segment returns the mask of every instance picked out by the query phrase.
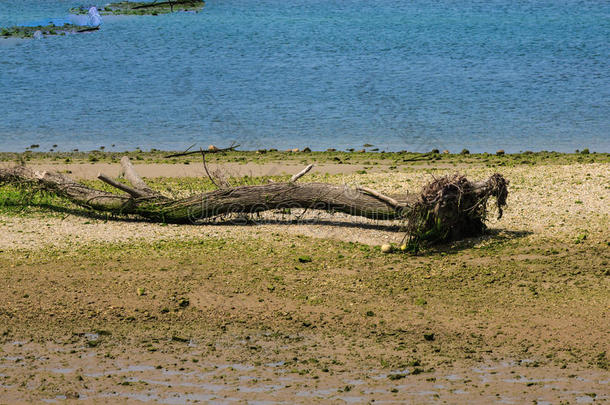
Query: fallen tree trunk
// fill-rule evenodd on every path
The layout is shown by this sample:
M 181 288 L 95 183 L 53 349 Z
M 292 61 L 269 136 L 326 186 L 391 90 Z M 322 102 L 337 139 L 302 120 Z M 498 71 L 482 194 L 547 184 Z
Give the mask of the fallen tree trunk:
M 405 220 L 410 239 L 433 241 L 455 239 L 480 233 L 485 229 L 484 223 L 487 211 L 487 202 L 490 197 L 496 197 L 500 217 L 506 201 L 508 182 L 499 174 L 495 174 L 485 181 L 471 182 L 461 175 L 450 176 L 437 179 L 426 186 L 420 194 L 389 196 L 364 187 L 358 188 L 322 183 L 310 183 L 300 184 L 295 182 L 310 169 L 311 165 L 293 177 L 290 182 L 220 189 L 180 199 L 172 199 L 154 191 L 139 177 L 127 157 L 120 160 L 126 178 L 133 187 L 117 182 L 102 174 L 97 178 L 126 193 L 120 195 L 91 188 L 79 183 L 64 175 L 53 172 L 35 172 L 24 166 L 0 169 L 0 184 L 12 184 L 32 187 L 62 196 L 75 203 L 95 210 L 120 214 L 134 214 L 154 221 L 180 223 L 190 223 L 231 213 L 257 213 L 270 210 L 299 208 L 339 212 L 373 219 L 396 220 Z

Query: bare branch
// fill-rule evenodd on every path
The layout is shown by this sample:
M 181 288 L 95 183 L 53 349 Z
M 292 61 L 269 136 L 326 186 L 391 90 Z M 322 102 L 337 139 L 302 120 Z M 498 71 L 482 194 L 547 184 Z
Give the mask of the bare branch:
M 300 172 L 296 174 L 291 177 L 290 182 L 296 182 L 299 178 L 303 176 L 311 170 L 314 166 L 314 164 L 310 164 Z
M 156 194 L 143 180 L 136 171 L 134 167 L 130 161 L 129 157 L 123 156 L 120 162 L 122 167 L 122 171 L 126 179 L 138 190 L 146 194 L 151 195 Z
M 206 161 L 205 158 L 205 152 L 201 149 L 200 148 L 200 152 L 202 156 L 203 164 L 205 171 L 208 177 L 214 185 L 218 188 L 220 188 L 211 175 L 207 167 Z
M 147 193 L 137 190 L 124 184 L 118 182 L 105 175 L 100 173 L 97 178 L 106 183 L 116 188 L 129 194 L 134 198 L 138 198 L 147 197 L 148 195 Z
M 398 209 L 404 207 L 399 202 L 394 199 L 390 197 L 380 193 L 372 189 L 365 187 L 360 186 L 355 188 L 358 189 L 356 190 L 363 192 L 372 196 L 375 197 L 381 201 L 385 202 L 394 208 Z

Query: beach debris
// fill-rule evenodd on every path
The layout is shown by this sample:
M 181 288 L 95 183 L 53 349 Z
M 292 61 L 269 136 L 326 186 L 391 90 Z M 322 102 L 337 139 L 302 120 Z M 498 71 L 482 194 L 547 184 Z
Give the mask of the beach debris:
M 381 252 L 384 253 L 391 253 L 393 250 L 393 248 L 391 244 L 385 244 L 381 245 Z

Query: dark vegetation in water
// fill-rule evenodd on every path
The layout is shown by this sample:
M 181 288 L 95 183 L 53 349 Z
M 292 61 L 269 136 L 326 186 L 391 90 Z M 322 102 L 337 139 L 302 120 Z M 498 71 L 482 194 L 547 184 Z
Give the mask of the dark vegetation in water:
M 182 11 L 183 12 L 193 12 L 200 11 L 206 3 L 202 0 L 177 0 L 175 1 L 132 2 L 128 1 L 112 3 L 98 8 L 101 15 L 156 15 Z M 69 9 L 72 14 L 87 14 L 89 9 L 86 5 Z
M 63 26 L 58 26 L 54 24 L 51 24 L 43 26 L 35 26 L 31 27 L 27 26 L 17 26 L 0 28 L 0 37 L 7 38 L 33 38 L 36 32 L 40 31 L 43 36 L 64 35 L 94 31 L 100 29 L 97 27 L 88 27 L 65 23 Z
M 201 10 L 206 3 L 202 0 L 169 0 L 171 1 L 149 2 L 129 2 L 129 1 L 113 3 L 100 7 L 99 12 L 102 15 L 153 15 L 166 14 L 174 12 L 197 12 Z M 62 26 L 57 26 L 53 24 L 42 26 L 20 26 L 4 27 L 0 28 L 0 38 L 34 38 L 36 32 L 40 31 L 41 35 L 46 36 L 62 35 L 89 32 L 99 30 L 99 27 L 89 27 L 66 23 Z M 70 13 L 75 14 L 86 15 L 91 7 L 83 6 L 70 8 Z

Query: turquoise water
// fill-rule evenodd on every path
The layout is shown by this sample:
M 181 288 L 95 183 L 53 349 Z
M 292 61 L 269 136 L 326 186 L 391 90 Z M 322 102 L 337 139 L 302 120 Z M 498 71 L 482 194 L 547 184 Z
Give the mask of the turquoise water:
M 462 1 L 330 0 L 209 0 L 201 13 L 158 16 L 106 17 L 100 32 L 36 40 L 0 40 L 0 150 L 20 150 L 36 142 L 44 150 L 58 143 L 59 149 L 132 148 L 182 149 L 194 143 L 225 145 L 234 139 L 247 148 L 276 147 L 347 148 L 369 143 L 386 150 L 468 149 L 474 151 L 570 150 L 586 148 L 610 152 L 610 1 L 538 0 Z M 41 22 L 51 18 L 66 18 L 69 7 L 82 4 L 77 1 L 23 0 L 0 0 L 0 26 Z

